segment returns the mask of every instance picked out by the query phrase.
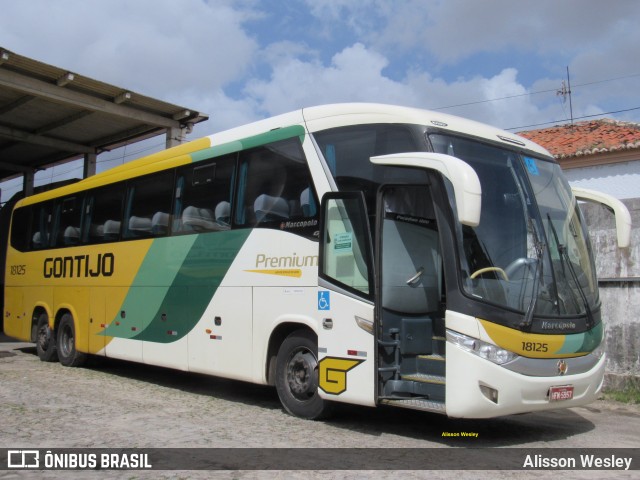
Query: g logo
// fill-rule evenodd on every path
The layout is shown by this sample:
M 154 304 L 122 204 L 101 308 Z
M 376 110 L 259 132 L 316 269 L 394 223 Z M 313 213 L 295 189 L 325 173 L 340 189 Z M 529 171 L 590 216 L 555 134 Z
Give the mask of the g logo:
M 325 392 L 331 394 L 338 395 L 347 390 L 347 372 L 354 368 L 365 360 L 359 360 L 344 358 L 330 357 L 326 357 L 318 362 L 319 372 L 319 387 Z

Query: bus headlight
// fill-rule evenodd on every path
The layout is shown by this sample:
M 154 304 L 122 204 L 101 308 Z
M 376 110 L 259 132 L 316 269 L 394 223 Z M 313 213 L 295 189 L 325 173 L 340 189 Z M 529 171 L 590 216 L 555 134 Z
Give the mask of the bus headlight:
M 516 359 L 519 356 L 513 352 L 504 349 L 495 345 L 449 330 L 446 331 L 446 340 L 465 350 L 499 365 L 507 363 Z

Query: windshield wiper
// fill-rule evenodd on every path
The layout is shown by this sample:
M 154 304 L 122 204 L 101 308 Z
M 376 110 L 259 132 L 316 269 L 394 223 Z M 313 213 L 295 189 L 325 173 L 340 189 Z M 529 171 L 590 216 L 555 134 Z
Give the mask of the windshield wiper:
M 536 268 L 533 279 L 532 297 L 520 327 L 524 331 L 530 331 L 533 321 L 533 317 L 538 298 L 539 288 L 539 279 L 542 275 L 545 246 L 542 242 L 539 241 L 536 233 L 535 247 L 537 262 Z
M 592 329 L 595 325 L 595 321 L 587 298 L 580 284 L 579 280 L 567 251 L 567 247 L 559 242 L 559 238 L 556 230 L 551 220 L 549 213 L 547 213 L 547 217 L 559 254 L 560 254 L 561 264 L 563 268 L 563 276 L 566 277 L 564 264 L 566 264 L 578 291 L 584 307 L 587 317 L 587 329 Z

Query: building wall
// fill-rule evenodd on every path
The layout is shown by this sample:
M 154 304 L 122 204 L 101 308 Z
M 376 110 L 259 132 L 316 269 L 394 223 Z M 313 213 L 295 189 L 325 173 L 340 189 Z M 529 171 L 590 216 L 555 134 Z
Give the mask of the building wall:
M 640 197 L 623 201 L 631 213 L 632 223 L 631 246 L 622 250 L 617 247 L 614 219 L 612 214 L 603 207 L 595 204 L 580 204 L 589 229 L 596 260 L 602 306 L 602 314 L 606 327 L 605 337 L 607 358 L 606 371 L 606 385 L 619 388 L 629 383 L 640 384 Z
M 625 199 L 640 198 L 640 160 L 609 164 L 565 169 L 564 173 L 572 186 L 592 189 L 607 193 L 619 199 Z

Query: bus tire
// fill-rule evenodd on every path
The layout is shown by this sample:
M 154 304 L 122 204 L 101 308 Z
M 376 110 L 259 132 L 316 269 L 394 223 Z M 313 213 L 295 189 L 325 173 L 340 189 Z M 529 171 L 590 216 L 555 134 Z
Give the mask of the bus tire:
M 58 355 L 59 360 L 62 365 L 70 367 L 78 367 L 84 364 L 86 360 L 86 354 L 77 351 L 75 339 L 75 327 L 73 319 L 70 313 L 65 313 L 62 317 L 57 328 L 56 334 Z
M 48 316 L 46 313 L 41 313 L 38 317 L 37 322 L 35 339 L 37 355 L 42 362 L 53 362 L 57 360 L 56 341 L 55 332 L 49 327 Z
M 296 330 L 287 336 L 279 348 L 276 364 L 276 389 L 281 402 L 285 410 L 294 416 L 313 420 L 323 418 L 327 413 L 327 402 L 319 396 L 318 390 L 317 343 L 315 334 L 308 330 Z

